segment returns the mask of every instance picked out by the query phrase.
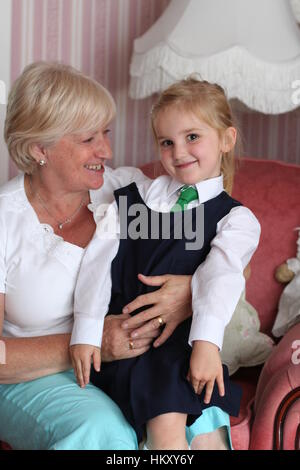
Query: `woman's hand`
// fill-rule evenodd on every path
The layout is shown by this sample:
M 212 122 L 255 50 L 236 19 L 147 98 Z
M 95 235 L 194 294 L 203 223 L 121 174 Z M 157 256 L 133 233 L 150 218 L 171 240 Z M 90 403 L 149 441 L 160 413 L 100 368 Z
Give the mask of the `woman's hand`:
M 134 339 L 130 337 L 132 330 L 128 329 L 125 330 L 121 328 L 122 323 L 129 320 L 130 316 L 129 314 L 122 314 L 120 315 L 109 315 L 105 317 L 102 341 L 101 352 L 103 362 L 112 362 L 110 361 L 125 359 L 139 356 L 148 350 L 151 346 L 154 339 L 160 334 L 160 330 L 158 328 L 154 329 L 147 333 L 139 335 L 139 339 Z
M 188 371 L 187 379 L 193 387 L 196 393 L 200 395 L 205 386 L 206 387 L 204 401 L 207 405 L 210 401 L 214 386 L 215 380 L 217 383 L 220 396 L 224 396 L 225 392 L 224 387 L 222 362 L 220 356 L 218 348 L 215 344 L 205 341 L 193 341 L 193 350 L 191 355 L 189 373 Z
M 139 296 L 124 308 L 123 312 L 128 314 L 145 305 L 152 305 L 150 308 L 134 316 L 122 323 L 122 328 L 129 332 L 131 338 L 134 340 L 152 332 L 165 323 L 165 327 L 153 345 L 154 347 L 158 347 L 168 339 L 178 325 L 191 316 L 192 312 L 191 301 L 191 282 L 192 276 L 186 275 L 178 275 L 146 276 L 139 274 L 138 277 L 140 281 L 149 286 L 162 286 L 159 290 Z

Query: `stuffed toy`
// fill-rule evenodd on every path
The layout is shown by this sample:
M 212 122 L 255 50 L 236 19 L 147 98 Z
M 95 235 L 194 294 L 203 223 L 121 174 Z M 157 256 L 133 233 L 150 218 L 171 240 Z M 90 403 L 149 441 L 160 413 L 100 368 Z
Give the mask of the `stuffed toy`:
M 277 337 L 283 336 L 288 330 L 292 326 L 300 321 L 300 226 L 294 230 L 298 230 L 297 251 L 296 257 L 289 259 L 278 267 L 275 273 L 275 278 L 281 283 L 287 283 L 287 285 L 283 291 L 279 302 L 278 311 L 272 331 L 273 335 Z

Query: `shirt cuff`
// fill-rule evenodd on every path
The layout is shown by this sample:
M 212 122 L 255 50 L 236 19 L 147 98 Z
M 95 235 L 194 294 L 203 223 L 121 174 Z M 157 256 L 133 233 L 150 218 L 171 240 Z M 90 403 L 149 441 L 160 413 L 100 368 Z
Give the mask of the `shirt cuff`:
M 189 343 L 191 347 L 194 341 L 201 340 L 210 342 L 218 346 L 221 351 L 222 348 L 225 328 L 226 326 L 224 322 L 217 317 L 210 315 L 197 315 L 193 317 L 192 322 L 189 338 Z
M 92 345 L 97 347 L 101 347 L 104 319 L 92 319 L 87 316 L 80 314 L 80 317 L 75 315 L 75 318 L 71 338 L 70 345 L 81 344 L 85 344 Z

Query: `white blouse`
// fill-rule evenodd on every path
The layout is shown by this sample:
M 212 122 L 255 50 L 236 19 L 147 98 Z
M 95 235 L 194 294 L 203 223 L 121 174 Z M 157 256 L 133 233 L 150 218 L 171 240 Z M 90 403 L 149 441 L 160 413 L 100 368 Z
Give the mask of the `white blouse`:
M 73 301 L 75 286 L 82 258 L 85 250 L 64 240 L 60 236 L 56 235 L 50 225 L 40 223 L 34 210 L 27 198 L 24 187 L 24 175 L 20 174 L 0 188 L 0 293 L 5 293 L 5 306 L 3 330 L 3 336 L 12 337 L 30 337 L 71 332 L 73 324 Z M 100 203 L 110 203 L 114 200 L 113 191 L 134 181 L 138 182 L 145 180 L 145 175 L 138 169 L 126 167 L 113 170 L 106 166 L 103 185 L 99 190 L 90 192 L 91 203 L 89 207 L 93 212 Z

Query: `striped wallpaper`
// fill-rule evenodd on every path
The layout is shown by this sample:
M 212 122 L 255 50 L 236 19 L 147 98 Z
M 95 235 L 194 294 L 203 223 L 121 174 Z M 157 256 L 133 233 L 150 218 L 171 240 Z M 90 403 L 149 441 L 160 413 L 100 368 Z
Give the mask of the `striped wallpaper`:
M 13 0 L 12 27 L 12 45 L 11 78 L 13 82 L 26 64 L 38 60 L 58 60 L 71 64 L 97 79 L 110 90 L 117 102 L 118 117 L 113 127 L 113 144 L 115 165 L 140 165 L 150 161 L 156 157 L 149 125 L 149 113 L 153 98 L 133 102 L 128 96 L 129 66 L 134 38 L 144 33 L 157 19 L 168 4 L 170 0 Z M 282 160 L 300 164 L 300 131 L 300 112 L 295 112 L 279 116 L 266 116 L 259 114 L 238 111 L 244 139 L 245 153 L 250 156 Z M 10 176 L 15 175 L 16 169 L 10 165 Z

